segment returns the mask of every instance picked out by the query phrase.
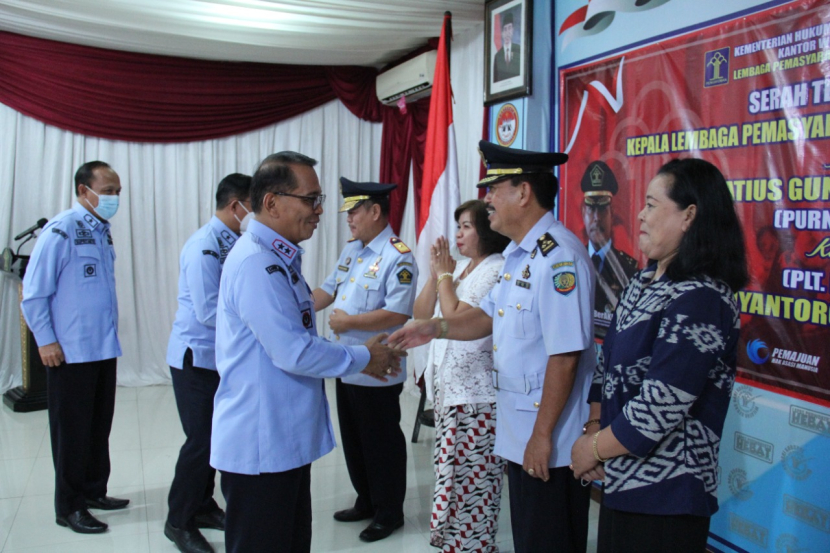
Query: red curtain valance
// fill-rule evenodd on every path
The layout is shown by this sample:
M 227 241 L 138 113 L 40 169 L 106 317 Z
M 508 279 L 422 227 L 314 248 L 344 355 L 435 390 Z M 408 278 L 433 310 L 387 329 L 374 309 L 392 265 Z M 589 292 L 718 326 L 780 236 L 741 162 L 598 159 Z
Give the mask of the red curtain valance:
M 399 232 L 408 190 L 410 163 L 414 160 L 415 190 L 419 189 L 429 103 L 422 101 L 411 104 L 406 114 L 381 104 L 375 94 L 376 69 L 364 67 L 334 67 L 210 61 L 108 50 L 0 32 L 0 102 L 19 112 L 53 126 L 84 135 L 124 141 L 164 143 L 208 140 L 255 130 L 297 115 L 337 98 L 354 114 L 364 120 L 383 123 L 380 181 L 399 184 L 392 196 L 390 220 L 395 231 Z

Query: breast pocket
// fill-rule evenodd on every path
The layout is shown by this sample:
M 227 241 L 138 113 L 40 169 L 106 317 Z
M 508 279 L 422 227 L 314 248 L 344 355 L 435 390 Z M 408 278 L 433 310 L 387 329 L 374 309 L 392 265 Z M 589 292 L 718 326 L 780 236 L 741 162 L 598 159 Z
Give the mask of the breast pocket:
M 362 303 L 363 312 L 373 311 L 381 307 L 384 303 L 385 291 L 382 281 L 378 279 L 370 279 L 366 278 L 361 284 L 358 293 L 363 293 L 364 297 Z
M 505 312 L 508 334 L 514 338 L 531 340 L 537 338 L 540 334 L 538 310 L 534 296 L 531 291 L 521 290 L 509 295 L 509 303 L 503 308 Z
M 93 246 L 82 246 L 78 248 L 78 266 L 76 269 L 78 272 L 77 277 L 80 281 L 80 285 L 89 284 L 96 284 L 100 282 L 104 269 L 100 256 L 100 252 Z

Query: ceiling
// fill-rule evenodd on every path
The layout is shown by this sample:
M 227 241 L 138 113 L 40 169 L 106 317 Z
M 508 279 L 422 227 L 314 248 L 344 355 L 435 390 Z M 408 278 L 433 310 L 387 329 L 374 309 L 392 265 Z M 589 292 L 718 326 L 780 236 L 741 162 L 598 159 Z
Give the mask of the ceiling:
M 427 39 L 440 35 L 443 12 L 452 11 L 454 33 L 459 34 L 481 23 L 484 15 L 484 0 L 0 0 L 0 29 L 20 34 L 91 46 L 138 52 L 217 60 L 320 65 L 382 65 L 426 44 Z

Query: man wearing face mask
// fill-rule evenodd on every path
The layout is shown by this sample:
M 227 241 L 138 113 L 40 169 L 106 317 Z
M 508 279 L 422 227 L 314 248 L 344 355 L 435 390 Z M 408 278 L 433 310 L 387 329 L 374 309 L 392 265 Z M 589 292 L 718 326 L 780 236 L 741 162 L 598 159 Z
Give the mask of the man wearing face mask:
M 110 465 L 108 440 L 114 411 L 116 384 L 116 358 L 122 354 L 118 337 L 118 313 L 114 273 L 115 256 L 109 220 L 117 212 L 121 187 L 119 176 L 103 161 L 84 163 L 76 172 L 74 182 L 76 202 L 72 208 L 55 216 L 43 230 L 33 251 L 23 283 L 22 311 L 39 347 L 39 353 L 46 368 L 51 445 L 56 478 L 55 487 L 56 523 L 79 533 L 102 533 L 108 526 L 89 513 L 88 508 L 109 510 L 125 508 L 130 501 L 106 496 Z
M 168 499 L 169 512 L 164 531 L 167 537 L 186 553 L 201 553 L 214 551 L 198 528 L 225 529 L 225 514 L 213 499 L 215 471 L 209 463 L 214 394 L 219 384 L 215 358 L 216 313 L 221 272 L 226 258 L 252 214 L 250 210 L 251 176 L 235 173 L 227 176 L 219 183 L 216 194 L 216 212 L 209 222 L 192 235 L 183 247 L 180 258 L 178 309 L 168 345 L 167 362 L 170 367 L 176 401 L 186 440 L 180 451 Z

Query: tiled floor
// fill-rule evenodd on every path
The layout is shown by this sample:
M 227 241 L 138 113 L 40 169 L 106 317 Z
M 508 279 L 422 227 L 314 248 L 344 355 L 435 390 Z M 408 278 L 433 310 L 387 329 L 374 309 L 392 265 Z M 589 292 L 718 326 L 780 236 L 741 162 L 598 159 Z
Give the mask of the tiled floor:
M 107 533 L 94 536 L 79 535 L 55 524 L 53 506 L 54 477 L 46 412 L 15 413 L 4 406 L 0 408 L 0 552 L 5 553 L 88 553 L 127 553 L 176 552 L 175 547 L 162 534 L 167 510 L 166 500 L 179 448 L 184 439 L 171 386 L 156 386 L 141 388 L 118 388 L 115 415 L 110 442 L 112 469 L 108 494 L 131 499 L 130 507 L 122 511 L 95 511 L 96 515 L 111 526 Z M 419 443 L 409 443 L 418 399 L 405 392 L 402 397 L 403 423 L 408 445 L 408 484 L 404 527 L 385 540 L 367 545 L 357 538 L 364 523 L 343 524 L 332 520 L 334 510 L 350 506 L 354 499 L 341 450 L 337 449 L 314 463 L 312 471 L 313 527 L 312 550 L 316 552 L 364 552 L 429 553 L 438 551 L 427 544 L 433 480 L 432 463 L 432 445 L 434 430 L 422 427 Z M 508 491 L 505 485 L 498 542 L 501 552 L 513 551 L 509 520 Z M 223 533 L 205 529 L 204 534 L 219 552 L 224 551 Z M 589 551 L 595 551 L 597 507 L 592 504 Z M 333 398 L 333 382 L 328 382 L 329 397 Z M 217 500 L 224 505 L 217 481 Z M 335 416 L 335 432 L 339 433 Z

